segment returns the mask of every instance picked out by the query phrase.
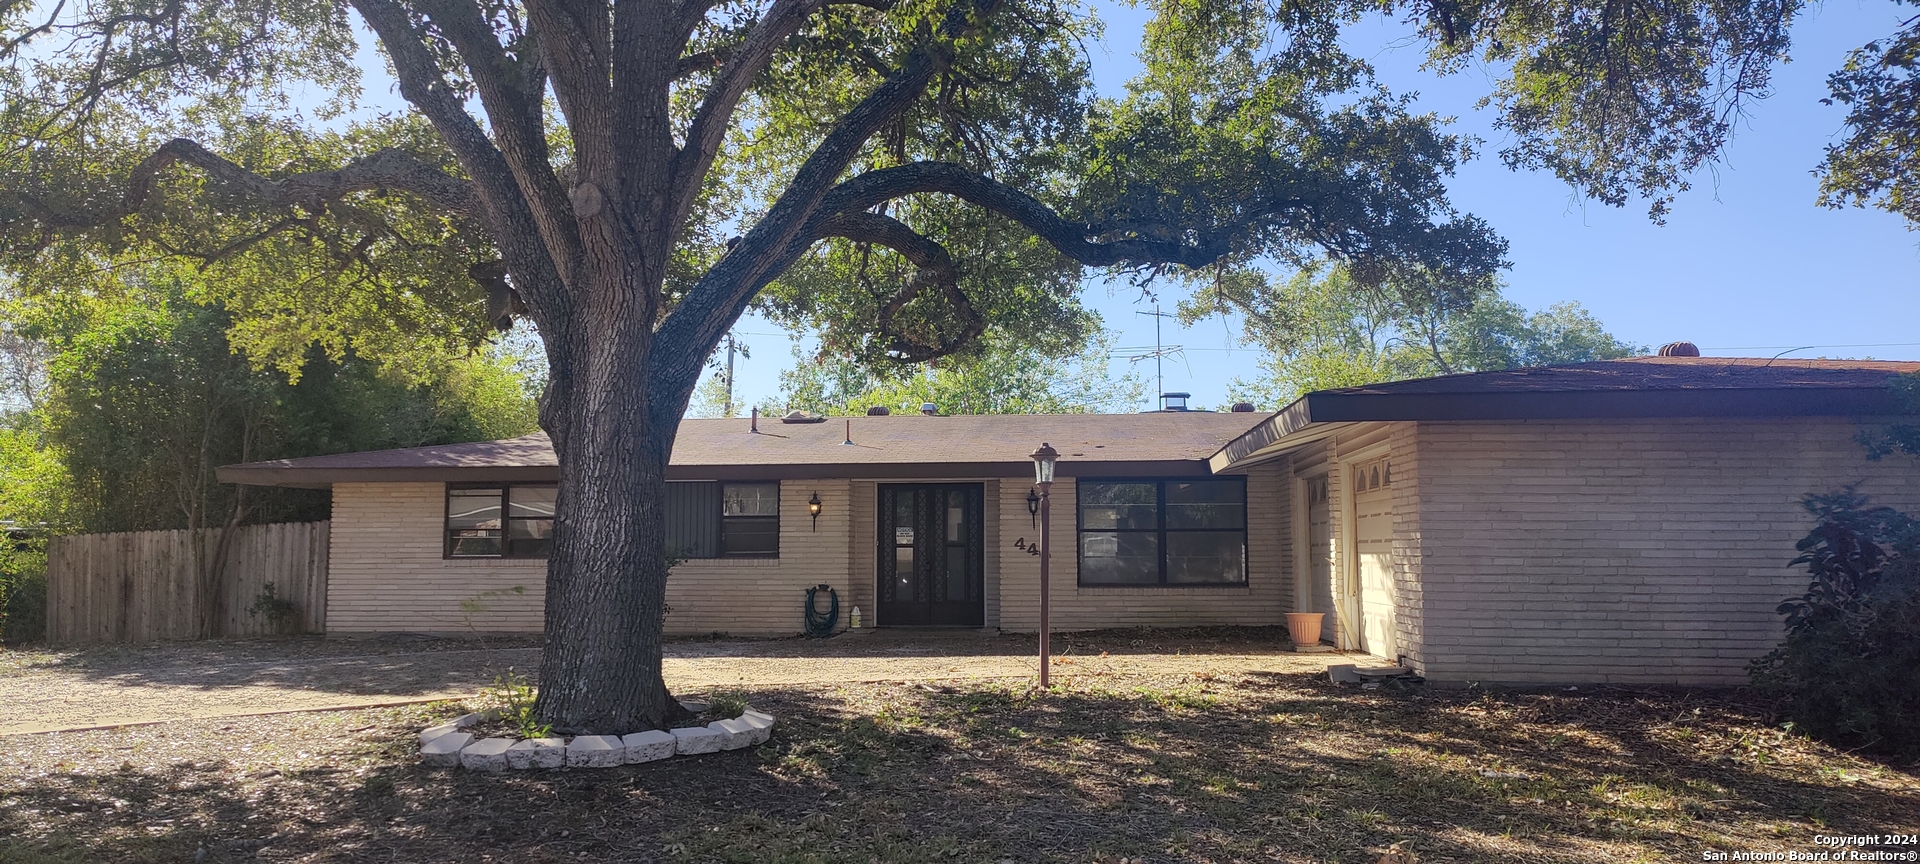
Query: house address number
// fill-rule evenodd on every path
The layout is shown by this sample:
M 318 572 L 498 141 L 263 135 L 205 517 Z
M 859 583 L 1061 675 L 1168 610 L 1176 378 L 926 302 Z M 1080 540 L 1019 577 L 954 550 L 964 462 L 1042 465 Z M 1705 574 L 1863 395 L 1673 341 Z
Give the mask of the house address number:
M 1025 550 L 1028 555 L 1038 556 L 1040 553 L 1040 547 L 1038 543 L 1028 544 L 1024 537 L 1017 539 L 1014 545 L 1015 548 Z

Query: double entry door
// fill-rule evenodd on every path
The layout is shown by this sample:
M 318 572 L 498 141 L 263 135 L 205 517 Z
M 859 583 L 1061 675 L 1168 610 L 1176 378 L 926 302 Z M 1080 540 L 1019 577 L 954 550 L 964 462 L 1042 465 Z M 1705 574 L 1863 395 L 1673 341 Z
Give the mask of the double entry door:
M 878 488 L 878 514 L 877 621 L 880 626 L 984 626 L 983 530 L 983 486 L 979 484 L 881 484 Z

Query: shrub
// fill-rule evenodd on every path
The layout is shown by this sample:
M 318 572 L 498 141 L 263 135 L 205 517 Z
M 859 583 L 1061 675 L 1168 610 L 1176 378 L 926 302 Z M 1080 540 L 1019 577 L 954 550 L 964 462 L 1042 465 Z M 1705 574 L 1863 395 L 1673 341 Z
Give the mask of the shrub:
M 1805 505 L 1818 524 L 1797 546 L 1802 554 L 1792 563 L 1806 565 L 1812 578 L 1805 594 L 1782 603 L 1777 610 L 1785 616 L 1786 640 L 1749 668 L 1756 686 L 1782 697 L 1791 728 L 1842 747 L 1879 750 L 1903 757 L 1920 756 L 1920 521 L 1889 507 L 1873 507 L 1850 487 L 1840 493 L 1807 496 Z
M 9 544 L 9 548 L 0 552 L 0 642 L 14 643 L 38 641 L 45 639 L 47 587 L 45 568 L 44 540 L 12 544 L 4 534 L 0 534 L 0 544 Z
M 509 668 L 504 675 L 497 676 L 485 694 L 487 700 L 499 715 L 499 719 L 513 728 L 519 737 L 528 739 L 549 737 L 552 726 L 538 723 L 534 708 L 538 692 L 525 677 Z
M 250 616 L 266 618 L 272 631 L 277 634 L 296 633 L 300 625 L 300 608 L 289 599 L 278 597 L 276 583 L 266 582 L 251 604 L 246 610 Z
M 15 643 L 42 641 L 46 636 L 46 623 L 47 582 L 44 570 L 33 570 L 17 574 L 0 574 L 0 641 Z

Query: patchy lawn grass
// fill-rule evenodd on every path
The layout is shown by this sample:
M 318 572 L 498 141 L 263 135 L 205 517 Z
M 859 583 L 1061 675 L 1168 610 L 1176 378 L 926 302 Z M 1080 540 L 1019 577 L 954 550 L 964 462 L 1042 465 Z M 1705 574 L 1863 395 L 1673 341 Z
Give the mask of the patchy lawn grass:
M 1041 697 L 1009 684 L 879 685 L 749 691 L 746 695 L 781 718 L 772 742 L 750 750 L 602 771 L 488 775 L 425 769 L 415 763 L 411 733 L 463 709 L 458 705 L 183 722 L 120 730 L 0 738 L 0 862 L 442 861 L 900 862 L 1370 862 L 1397 841 L 1427 862 L 1701 861 L 1703 852 L 1814 850 L 1814 834 L 1879 834 L 1920 825 L 1920 775 L 1785 736 L 1768 724 L 1764 707 L 1741 692 L 1466 693 L 1341 689 L 1301 674 L 1085 678 Z

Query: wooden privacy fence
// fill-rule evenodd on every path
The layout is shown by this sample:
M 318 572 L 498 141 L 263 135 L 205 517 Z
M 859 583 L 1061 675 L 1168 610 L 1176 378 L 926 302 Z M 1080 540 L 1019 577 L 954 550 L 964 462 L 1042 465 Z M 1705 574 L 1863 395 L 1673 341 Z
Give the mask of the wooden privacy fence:
M 219 544 L 225 529 L 179 530 L 58 536 L 50 539 L 47 564 L 48 640 L 56 642 L 139 642 L 300 632 L 324 633 L 329 521 L 244 526 L 236 529 L 223 555 Z M 274 601 L 261 602 L 271 583 Z

